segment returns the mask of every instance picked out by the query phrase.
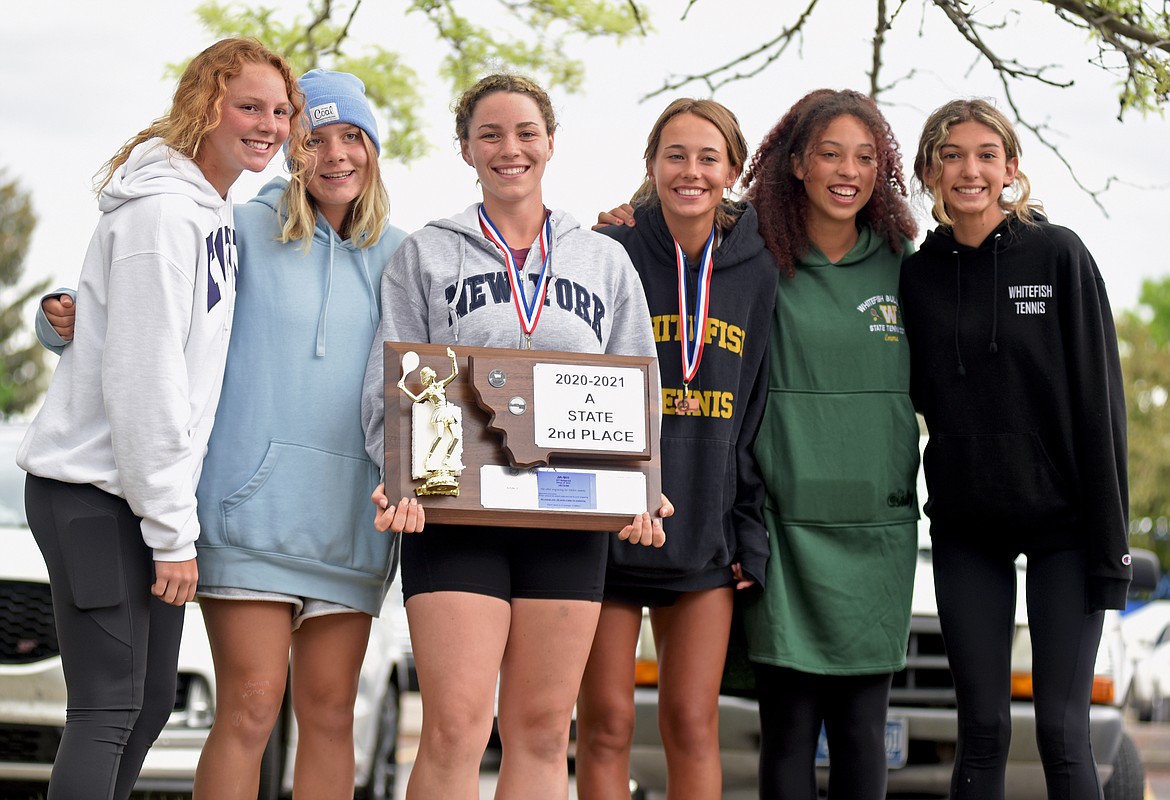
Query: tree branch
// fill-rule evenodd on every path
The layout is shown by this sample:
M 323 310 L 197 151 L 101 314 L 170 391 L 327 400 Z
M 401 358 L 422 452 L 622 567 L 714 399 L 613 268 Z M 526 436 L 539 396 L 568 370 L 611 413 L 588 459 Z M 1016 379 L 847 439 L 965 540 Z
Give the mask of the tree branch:
M 978 31 L 978 27 L 991 28 L 989 25 L 977 23 L 970 12 L 962 8 L 962 0 L 931 0 L 946 15 L 956 29 L 989 63 L 999 75 L 1019 79 L 1030 79 L 1057 88 L 1067 88 L 1073 85 L 1072 81 L 1063 82 L 1049 79 L 1044 76 L 1044 72 L 1055 65 L 1048 65 L 1037 68 L 1026 67 L 1016 60 L 1001 58 L 984 40 Z
M 1110 50 L 1122 57 L 1125 62 L 1123 89 L 1119 98 L 1118 120 L 1131 108 L 1148 111 L 1166 101 L 1170 95 L 1170 21 L 1164 1 L 1160 22 L 1147 21 L 1143 4 L 1138 4 L 1125 15 L 1096 3 L 1079 0 L 1047 0 L 1061 19 L 1098 36 L 1105 46 L 1100 46 L 1094 64 L 1107 71 L 1115 71 L 1105 62 Z
M 675 91 L 693 82 L 702 82 L 712 94 L 726 84 L 753 77 L 763 71 L 781 56 L 792 42 L 798 37 L 817 4 L 819 0 L 810 0 L 808 5 L 795 23 L 772 39 L 764 43 L 758 47 L 704 73 L 673 76 L 659 88 L 643 96 L 642 101 L 670 92 Z M 759 56 L 763 57 L 762 63 L 743 72 L 732 72 L 738 67 L 749 63 Z M 688 12 L 697 0 L 690 0 L 687 8 Z
M 1006 101 L 1011 110 L 1017 124 L 1031 132 L 1043 147 L 1050 151 L 1061 163 L 1077 187 L 1087 194 L 1105 217 L 1109 219 L 1109 214 L 1100 197 L 1117 180 L 1116 176 L 1109 176 L 1106 180 L 1104 186 L 1095 190 L 1090 188 L 1080 179 L 1075 170 L 1058 145 L 1050 140 L 1045 132 L 1047 126 L 1033 122 L 1022 114 L 1016 104 L 1008 74 L 1003 72 L 997 73 L 1002 86 Z
M 1102 8 L 1101 4 L 1086 2 L 1079 0 L 1044 0 L 1049 4 L 1082 20 L 1094 29 L 1103 34 L 1107 32 L 1165 52 L 1170 54 L 1170 40 L 1151 31 L 1121 18 L 1115 12 Z M 1136 13 L 1140 18 L 1140 7 Z
M 647 36 L 648 32 L 644 21 L 641 9 L 635 0 L 627 0 L 627 5 L 628 5 L 640 31 L 643 36 Z

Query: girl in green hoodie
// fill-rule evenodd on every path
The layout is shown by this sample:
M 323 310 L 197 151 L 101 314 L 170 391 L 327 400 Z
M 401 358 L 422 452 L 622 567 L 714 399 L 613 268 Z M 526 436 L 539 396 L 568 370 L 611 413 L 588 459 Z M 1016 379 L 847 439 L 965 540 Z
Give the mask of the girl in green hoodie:
M 747 639 L 758 686 L 761 721 L 760 798 L 816 800 L 815 756 L 822 723 L 833 759 L 832 797 L 883 799 L 886 785 L 885 720 L 892 674 L 904 666 L 916 554 L 918 427 L 909 396 L 909 357 L 897 292 L 902 257 L 910 252 L 915 226 L 906 203 L 899 149 L 888 124 L 870 98 L 853 91 L 817 90 L 798 101 L 765 138 L 745 175 L 749 198 L 759 213 L 761 233 L 781 272 L 769 350 L 769 387 L 755 452 L 767 492 L 763 508 L 771 549 L 764 592 L 746 605 Z

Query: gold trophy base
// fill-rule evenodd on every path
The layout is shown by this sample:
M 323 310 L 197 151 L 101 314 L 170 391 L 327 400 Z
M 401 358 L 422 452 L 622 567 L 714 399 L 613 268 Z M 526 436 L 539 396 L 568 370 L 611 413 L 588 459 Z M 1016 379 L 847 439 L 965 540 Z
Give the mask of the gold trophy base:
M 454 496 L 459 496 L 459 486 L 457 478 L 453 472 L 441 471 L 428 477 L 422 486 L 416 487 L 415 492 L 417 496 L 433 496 L 437 495 Z

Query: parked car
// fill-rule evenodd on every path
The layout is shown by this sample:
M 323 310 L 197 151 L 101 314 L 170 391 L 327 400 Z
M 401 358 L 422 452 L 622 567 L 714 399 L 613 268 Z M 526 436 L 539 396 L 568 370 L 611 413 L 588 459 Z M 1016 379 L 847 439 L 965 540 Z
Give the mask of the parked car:
M 927 526 L 924 520 L 919 527 L 919 554 L 914 589 L 906 668 L 894 676 L 887 722 L 888 795 L 927 798 L 947 798 L 957 741 L 957 724 L 954 686 L 943 644 L 936 606 Z M 1118 611 L 1109 611 L 1106 618 L 1096 665 L 1090 721 L 1092 744 L 1107 800 L 1144 800 L 1144 773 L 1136 747 L 1123 728 L 1123 705 L 1134 669 L 1126 657 Z M 1047 796 L 1035 735 L 1035 720 L 1031 697 L 1031 651 L 1024 590 L 1026 560 L 1017 561 L 1017 621 L 1012 650 L 1012 734 L 1006 780 L 1008 797 L 1018 800 L 1044 800 Z M 648 620 L 644 618 L 640 640 L 635 693 L 636 724 L 630 766 L 632 794 L 639 800 L 652 800 L 665 796 L 666 766 L 657 724 L 657 672 Z M 724 800 L 745 800 L 758 797 L 759 720 L 757 702 L 748 690 L 743 696 L 720 695 L 719 728 Z M 1151 552 L 1134 553 L 1134 589 L 1151 592 L 1158 581 L 1157 559 Z M 822 736 L 818 765 L 818 781 L 823 791 L 827 784 L 829 755 Z M 920 474 L 919 493 L 925 497 L 925 488 Z
M 0 424 L 0 597 L 0 782 L 47 783 L 65 721 L 66 695 L 45 565 L 25 520 L 23 495 L 24 473 L 15 464 L 15 451 L 23 434 L 23 426 Z M 355 713 L 355 796 L 361 800 L 389 800 L 394 796 L 400 691 L 405 691 L 408 671 L 400 634 L 406 627 L 400 592 L 391 591 L 380 619 L 375 621 L 361 674 Z M 175 707 L 166 727 L 146 758 L 136 789 L 189 793 L 199 755 L 214 717 L 216 687 L 209 644 L 198 604 L 189 602 L 186 607 Z M 259 800 L 272 800 L 291 795 L 293 759 L 297 738 L 296 727 L 287 703 L 265 754 Z
M 1128 654 L 1134 665 L 1134 673 L 1127 697 L 1127 704 L 1141 721 L 1170 721 L 1170 645 L 1170 605 L 1170 600 L 1158 599 L 1147 603 L 1126 613 L 1121 624 Z

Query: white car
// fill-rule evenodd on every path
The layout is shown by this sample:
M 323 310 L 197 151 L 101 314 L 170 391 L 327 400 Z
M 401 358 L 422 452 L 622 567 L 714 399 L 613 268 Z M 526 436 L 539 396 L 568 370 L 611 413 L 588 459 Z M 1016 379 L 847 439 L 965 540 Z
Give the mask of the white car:
M 1128 703 L 1142 721 L 1170 722 L 1170 600 L 1155 600 L 1125 616 L 1122 625 L 1128 651 L 1134 662 L 1134 674 L 1128 697 Z
M 57 644 L 49 586 L 43 559 L 24 518 L 24 473 L 15 464 L 15 451 L 25 427 L 0 423 L 0 576 L 0 783 L 26 782 L 44 784 L 48 781 L 65 718 L 66 692 Z M 355 711 L 355 797 L 361 800 L 391 800 L 394 796 L 400 691 L 405 691 L 408 669 L 402 642 L 405 621 L 400 592 L 391 591 L 380 619 L 375 621 L 361 675 Z M 209 645 L 198 604 L 186 605 L 175 708 L 165 728 L 146 758 L 136 789 L 189 793 L 200 751 L 213 720 L 216 688 Z M 273 800 L 290 795 L 297 730 L 287 702 L 263 762 L 259 800 Z

